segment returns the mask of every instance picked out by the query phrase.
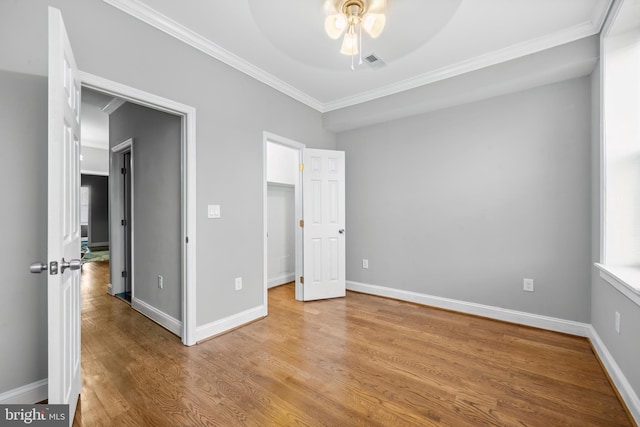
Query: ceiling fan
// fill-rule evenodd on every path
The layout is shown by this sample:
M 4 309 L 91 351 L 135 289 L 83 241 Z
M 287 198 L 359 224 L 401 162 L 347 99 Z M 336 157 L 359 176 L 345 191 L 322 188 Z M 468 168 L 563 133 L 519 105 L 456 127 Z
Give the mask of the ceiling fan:
M 374 39 L 378 37 L 384 29 L 386 22 L 386 18 L 384 13 L 386 10 L 386 0 L 325 0 L 325 11 L 327 15 L 325 19 L 325 30 L 328 36 L 333 39 L 337 39 L 344 34 L 343 40 L 340 52 L 345 55 L 350 55 L 352 60 L 351 69 L 355 70 L 355 56 L 359 54 L 359 64 L 362 64 L 362 29 Z

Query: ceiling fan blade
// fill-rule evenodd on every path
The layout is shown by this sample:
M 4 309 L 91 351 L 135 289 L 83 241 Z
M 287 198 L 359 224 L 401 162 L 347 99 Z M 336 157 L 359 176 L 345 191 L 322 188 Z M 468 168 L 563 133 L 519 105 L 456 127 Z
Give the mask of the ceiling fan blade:
M 369 0 L 369 4 L 367 9 L 367 13 L 384 13 L 386 10 L 386 0 Z
M 325 22 L 325 30 L 327 34 L 330 38 L 335 39 L 339 38 L 347 27 L 347 21 L 343 14 L 334 14 L 326 17 Z
M 333 15 L 339 13 L 339 6 L 340 0 L 325 0 L 323 7 L 324 11 L 326 15 Z
M 371 37 L 375 39 L 381 34 L 384 29 L 386 22 L 386 18 L 384 14 L 368 13 L 364 15 L 362 22 L 362 27 Z

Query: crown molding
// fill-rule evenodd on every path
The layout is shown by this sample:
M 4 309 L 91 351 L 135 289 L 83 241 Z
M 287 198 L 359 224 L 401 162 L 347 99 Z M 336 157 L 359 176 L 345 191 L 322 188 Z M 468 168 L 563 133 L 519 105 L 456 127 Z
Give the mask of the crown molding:
M 132 16 L 210 56 L 230 66 L 312 108 L 321 111 L 323 107 L 319 101 L 285 82 L 259 68 L 200 35 L 137 0 L 102 0 L 106 3 Z
M 597 34 L 600 27 L 589 21 L 558 32 L 517 44 L 463 61 L 380 88 L 353 96 L 344 98 L 324 105 L 323 112 L 327 112 L 351 106 L 380 98 L 453 77 L 512 60 Z
M 109 142 L 107 141 L 103 141 L 91 139 L 83 138 L 81 140 L 81 146 L 83 147 L 99 149 L 106 150 L 108 151 L 109 147 Z
M 591 21 L 598 32 L 601 32 L 603 28 L 610 10 L 613 8 L 613 4 L 615 0 L 600 0 L 592 16 Z
M 373 100 L 491 66 L 575 41 L 599 33 L 604 23 L 613 0 L 600 0 L 596 9 L 588 21 L 549 35 L 517 44 L 466 60 L 383 87 L 327 103 L 323 103 L 214 43 L 137 0 L 102 0 L 106 3 L 128 14 L 230 66 L 322 113 L 340 109 Z
M 121 98 L 113 98 L 107 105 L 102 108 L 102 110 L 105 114 L 110 115 L 116 111 L 119 108 L 126 103 L 126 100 L 125 100 Z

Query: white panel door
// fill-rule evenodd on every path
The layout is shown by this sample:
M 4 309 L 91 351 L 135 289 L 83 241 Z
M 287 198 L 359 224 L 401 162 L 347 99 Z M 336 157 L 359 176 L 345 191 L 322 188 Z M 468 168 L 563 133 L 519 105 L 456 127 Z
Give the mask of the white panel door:
M 76 66 L 60 11 L 49 7 L 48 146 L 48 259 L 50 263 L 48 282 L 48 403 L 53 404 L 70 404 L 70 424 L 71 426 L 81 387 L 80 350 L 80 313 L 81 306 L 80 283 L 80 245 L 80 172 L 79 167 L 80 133 L 80 83 Z M 58 262 L 58 269 L 50 266 L 54 262 Z
M 304 272 L 303 301 L 340 297 L 344 297 L 346 293 L 345 274 L 346 267 L 345 262 L 345 153 L 340 151 L 304 149 L 303 189 L 303 216 L 304 222 L 303 235 L 303 268 Z

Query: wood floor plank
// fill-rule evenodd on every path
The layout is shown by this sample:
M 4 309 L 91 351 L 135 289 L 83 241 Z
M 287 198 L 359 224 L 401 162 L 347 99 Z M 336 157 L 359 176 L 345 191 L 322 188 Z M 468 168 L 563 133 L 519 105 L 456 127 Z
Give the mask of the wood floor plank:
M 75 426 L 476 426 L 634 426 L 586 339 L 403 302 L 349 292 L 346 298 L 304 303 L 295 300 L 292 284 L 269 289 L 269 317 L 192 347 L 184 347 L 176 336 L 137 312 L 126 303 L 107 294 L 108 263 L 93 263 L 83 266 L 82 357 L 84 386 L 74 422 Z

